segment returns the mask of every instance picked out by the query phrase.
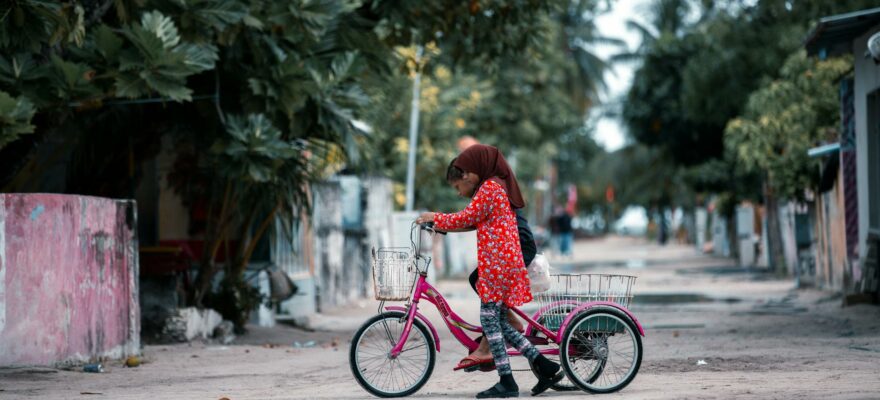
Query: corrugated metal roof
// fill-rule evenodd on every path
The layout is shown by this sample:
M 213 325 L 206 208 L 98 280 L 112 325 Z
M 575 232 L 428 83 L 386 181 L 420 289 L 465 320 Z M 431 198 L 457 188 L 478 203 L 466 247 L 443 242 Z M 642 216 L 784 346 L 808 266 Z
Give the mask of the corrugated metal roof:
M 809 55 L 818 55 L 823 58 L 832 55 L 851 53 L 851 41 L 873 27 L 880 24 L 880 7 L 822 18 L 806 39 L 805 44 Z

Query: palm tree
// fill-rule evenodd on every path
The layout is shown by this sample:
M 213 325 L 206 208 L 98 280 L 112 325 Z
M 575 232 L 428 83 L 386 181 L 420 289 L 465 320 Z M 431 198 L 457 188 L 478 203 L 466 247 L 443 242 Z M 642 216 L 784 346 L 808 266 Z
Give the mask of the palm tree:
M 626 20 L 626 27 L 640 36 L 640 44 L 634 51 L 622 53 L 613 56 L 611 60 L 615 62 L 632 62 L 641 60 L 646 53 L 651 49 L 662 36 L 669 35 L 680 37 L 684 34 L 688 26 L 687 17 L 692 8 L 692 2 L 688 0 L 653 0 L 649 6 L 649 24 L 633 19 Z
M 568 52 L 575 62 L 577 67 L 573 74 L 568 74 L 566 80 L 572 91 L 571 96 L 584 114 L 595 101 L 598 94 L 607 89 L 604 75 L 610 68 L 610 63 L 595 54 L 594 49 L 596 45 L 608 45 L 620 47 L 625 47 L 625 42 L 620 39 L 604 35 L 598 31 L 595 22 L 596 17 L 608 11 L 608 8 L 602 6 L 604 2 L 593 0 L 572 0 L 559 16 L 559 32 L 558 39 L 562 47 Z

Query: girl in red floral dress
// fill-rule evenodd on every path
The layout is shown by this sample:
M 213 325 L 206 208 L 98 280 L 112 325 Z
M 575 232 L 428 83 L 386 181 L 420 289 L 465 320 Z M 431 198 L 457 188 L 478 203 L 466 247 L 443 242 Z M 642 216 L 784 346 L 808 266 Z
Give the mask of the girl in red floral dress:
M 479 277 L 477 289 L 481 302 L 480 318 L 501 381 L 489 389 L 478 394 L 476 398 L 495 398 L 518 397 L 519 389 L 512 375 L 506 348 L 505 341 L 514 346 L 530 360 L 540 380 L 532 390 L 533 395 L 541 393 L 563 377 L 558 364 L 546 358 L 519 332 L 511 326 L 506 316 L 508 307 L 517 307 L 532 300 L 528 275 L 523 262 L 515 214 L 511 206 L 512 202 L 522 202 L 522 198 L 513 176 L 485 176 L 487 171 L 510 170 L 501 154 L 494 146 L 474 145 L 459 156 L 454 165 L 465 173 L 465 179 L 474 180 L 479 179 L 478 187 L 469 205 L 462 211 L 450 214 L 427 212 L 422 214 L 416 222 L 433 222 L 437 230 L 456 230 L 472 227 L 477 227 Z

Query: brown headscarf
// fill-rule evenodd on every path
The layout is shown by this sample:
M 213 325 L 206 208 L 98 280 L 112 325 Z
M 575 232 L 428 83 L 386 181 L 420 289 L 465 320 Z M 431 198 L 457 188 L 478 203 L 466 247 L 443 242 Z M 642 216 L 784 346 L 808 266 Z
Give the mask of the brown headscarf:
M 480 144 L 475 144 L 464 150 L 456 159 L 452 165 L 466 172 L 474 173 L 479 176 L 480 180 L 478 187 L 488 179 L 495 181 L 504 187 L 510 200 L 511 206 L 515 209 L 523 208 L 525 203 L 519 188 L 518 183 L 512 170 L 501 153 L 496 147 Z

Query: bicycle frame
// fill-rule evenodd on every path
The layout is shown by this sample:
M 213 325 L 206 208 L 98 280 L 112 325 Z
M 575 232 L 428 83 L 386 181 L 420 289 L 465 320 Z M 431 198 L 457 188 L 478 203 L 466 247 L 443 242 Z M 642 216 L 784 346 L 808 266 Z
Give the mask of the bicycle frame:
M 428 327 L 434 338 L 436 350 L 440 352 L 440 340 L 436 329 L 430 321 L 418 311 L 419 301 L 425 300 L 434 305 L 449 330 L 457 341 L 467 348 L 469 352 L 473 352 L 479 346 L 479 342 L 472 339 L 466 332 L 482 333 L 482 327 L 470 324 L 453 311 L 445 299 L 436 288 L 427 282 L 427 264 L 424 271 L 418 270 L 418 277 L 414 285 L 414 289 L 409 301 L 405 306 L 386 306 L 384 310 L 395 311 L 403 311 L 406 315 L 406 321 L 403 331 L 399 340 L 392 349 L 390 355 L 393 359 L 401 353 L 411 331 L 413 322 L 417 318 Z M 526 333 L 540 331 L 552 342 L 561 343 L 562 335 L 571 319 L 581 311 L 594 307 L 606 307 L 615 308 L 623 312 L 632 320 L 641 336 L 645 336 L 643 328 L 635 317 L 628 309 L 612 302 L 597 301 L 588 303 L 562 302 L 545 306 L 530 317 L 517 307 L 510 308 L 514 313 L 527 322 Z M 536 321 L 545 311 L 560 305 L 571 305 L 573 309 L 560 326 L 558 332 L 552 331 Z M 416 256 L 416 261 L 423 258 L 419 252 L 421 245 L 421 236 L 417 243 L 413 240 L 413 246 Z M 559 355 L 559 348 L 538 350 L 543 354 Z M 508 349 L 508 354 L 513 356 L 521 355 L 520 351 Z M 431 258 L 426 258 L 429 266 Z
M 466 332 L 482 333 L 482 327 L 470 324 L 453 311 L 443 296 L 431 284 L 427 282 L 425 274 L 420 273 L 411 299 L 406 307 L 398 306 L 391 306 L 385 307 L 386 310 L 395 311 L 403 311 L 407 313 L 407 321 L 400 339 L 391 352 L 391 356 L 395 357 L 400 354 L 411 330 L 414 318 L 419 318 L 431 331 L 435 339 L 436 349 L 440 351 L 439 338 L 436 329 L 430 321 L 418 312 L 418 305 L 421 300 L 425 300 L 434 305 L 440 314 L 449 330 L 458 342 L 467 348 L 470 353 L 478 348 L 479 342 L 472 339 Z M 513 312 L 526 321 L 531 328 L 539 330 L 554 341 L 558 340 L 556 333 L 548 329 L 517 308 L 510 308 Z M 558 350 L 553 349 L 541 350 L 546 354 L 558 354 Z M 508 354 L 519 355 L 519 351 L 511 350 Z

